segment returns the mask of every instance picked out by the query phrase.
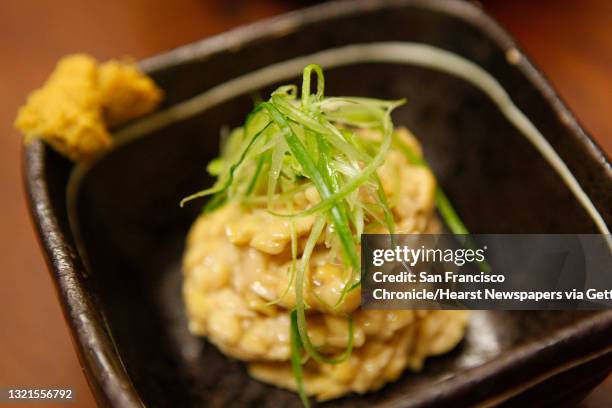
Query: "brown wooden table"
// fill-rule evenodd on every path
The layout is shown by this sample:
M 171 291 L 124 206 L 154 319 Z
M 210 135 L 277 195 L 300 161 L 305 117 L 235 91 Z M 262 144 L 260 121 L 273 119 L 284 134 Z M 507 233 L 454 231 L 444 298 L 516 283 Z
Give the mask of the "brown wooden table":
M 20 138 L 11 126 L 15 113 L 28 91 L 41 84 L 61 55 L 84 50 L 101 59 L 129 55 L 139 58 L 226 30 L 234 26 L 303 6 L 308 2 L 272 0 L 251 1 L 139 0 L 1 0 L 0 6 L 0 183 L 2 223 L 0 229 L 0 370 L 0 386 L 70 387 L 76 390 L 79 407 L 95 406 L 80 368 L 49 277 L 29 221 L 21 185 L 20 166 Z M 612 1 L 541 0 L 485 1 L 484 6 L 505 25 L 548 76 L 584 125 L 610 155 L 612 148 Z M 612 406 L 612 380 L 608 379 L 589 396 L 584 407 Z

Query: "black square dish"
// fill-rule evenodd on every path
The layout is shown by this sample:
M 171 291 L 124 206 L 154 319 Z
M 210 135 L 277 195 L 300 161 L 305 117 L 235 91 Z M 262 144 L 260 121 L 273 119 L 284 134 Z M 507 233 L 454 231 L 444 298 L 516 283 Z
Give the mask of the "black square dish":
M 477 7 L 464 1 L 359 0 L 324 4 L 245 27 L 144 60 L 141 65 L 167 93 L 163 109 L 174 109 L 176 121 L 167 124 L 162 114 L 144 137 L 133 137 L 137 123 L 119 131 L 118 146 L 88 168 L 77 168 L 38 141 L 26 146 L 24 153 L 25 178 L 33 217 L 88 379 L 100 406 L 131 407 L 215 406 L 296 407 L 301 403 L 295 394 L 251 380 L 242 364 L 225 357 L 206 341 L 188 334 L 181 296 L 181 257 L 186 232 L 200 210 L 198 204 L 179 209 L 179 200 L 210 182 L 205 175 L 205 164 L 217 154 L 220 128 L 237 126 L 252 107 L 252 91 L 267 95 L 278 83 L 296 82 L 302 65 L 320 61 L 325 69 L 328 94 L 369 96 L 390 99 L 407 98 L 407 104 L 394 112 L 394 123 L 408 127 L 418 136 L 437 177 L 471 231 L 486 233 L 596 233 L 612 221 L 612 171 L 608 159 L 587 135 L 534 66 L 499 25 Z M 405 373 L 400 380 L 366 396 L 350 396 L 319 405 L 333 407 L 396 407 L 519 404 L 554 406 L 573 404 L 610 373 L 612 365 L 612 312 L 509 312 L 474 311 L 465 340 L 452 353 L 428 360 L 423 373 Z M 488 95 L 468 81 L 433 68 L 398 62 L 408 46 L 414 43 L 436 47 L 467 58 L 496 79 L 514 103 L 538 129 L 584 194 L 581 199 L 550 161 L 507 118 Z

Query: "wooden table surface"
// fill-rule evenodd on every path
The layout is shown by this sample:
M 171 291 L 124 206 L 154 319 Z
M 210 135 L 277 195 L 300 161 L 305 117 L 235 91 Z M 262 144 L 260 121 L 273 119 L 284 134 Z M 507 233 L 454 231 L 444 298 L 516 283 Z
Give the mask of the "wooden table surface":
M 0 5 L 0 181 L 2 224 L 0 228 L 0 278 L 0 386 L 67 387 L 75 389 L 79 407 L 95 406 L 80 368 L 28 216 L 21 183 L 20 154 L 20 138 L 11 126 L 15 113 L 28 91 L 40 85 L 61 55 L 81 51 L 88 52 L 101 59 L 129 55 L 140 58 L 226 30 L 232 27 L 303 6 L 308 2 L 272 0 L 253 1 L 239 0 L 218 1 L 190 0 L 1 0 Z M 484 7 L 504 24 L 549 78 L 586 128 L 611 156 L 612 148 L 612 1 L 606 0 L 540 0 L 484 1 Z M 591 394 L 583 404 L 589 407 L 612 406 L 612 379 L 609 379 Z

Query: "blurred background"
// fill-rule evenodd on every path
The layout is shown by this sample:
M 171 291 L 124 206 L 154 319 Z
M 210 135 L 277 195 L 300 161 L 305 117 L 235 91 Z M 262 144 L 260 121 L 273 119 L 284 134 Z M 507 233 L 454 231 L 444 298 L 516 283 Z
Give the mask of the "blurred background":
M 40 86 L 59 58 L 67 53 L 86 52 L 101 60 L 129 55 L 138 59 L 260 19 L 310 5 L 315 2 L 292 0 L 105 0 L 0 0 L 0 161 L 0 212 L 2 219 L 0 230 L 0 283 L 0 386 L 47 387 L 74 388 L 79 408 L 95 406 L 75 354 L 55 293 L 28 216 L 21 180 L 21 140 L 12 125 L 17 110 L 30 90 Z M 610 156 L 612 149 L 612 0 L 483 0 L 480 5 L 503 24 L 550 80 L 587 130 Z M 583 403 L 584 407 L 612 406 L 612 379 L 608 378 Z

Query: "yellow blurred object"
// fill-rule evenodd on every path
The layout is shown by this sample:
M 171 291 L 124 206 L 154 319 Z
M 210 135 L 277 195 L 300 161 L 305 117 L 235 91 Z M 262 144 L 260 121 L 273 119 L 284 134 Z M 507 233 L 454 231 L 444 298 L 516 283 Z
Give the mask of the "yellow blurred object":
M 106 122 L 109 127 L 118 125 L 153 111 L 157 107 L 163 96 L 161 91 L 150 78 L 142 73 L 135 64 L 112 60 L 100 65 L 98 78 L 101 101 Z
M 35 138 L 41 138 L 57 151 L 75 161 L 87 160 L 98 152 L 109 148 L 113 143 L 107 126 L 115 126 L 154 110 L 162 99 L 162 92 L 149 77 L 139 71 L 135 64 L 113 60 L 99 65 L 95 59 L 83 54 L 74 54 L 61 59 L 43 87 L 31 93 L 25 106 L 20 109 L 14 125 L 24 134 L 26 143 Z

